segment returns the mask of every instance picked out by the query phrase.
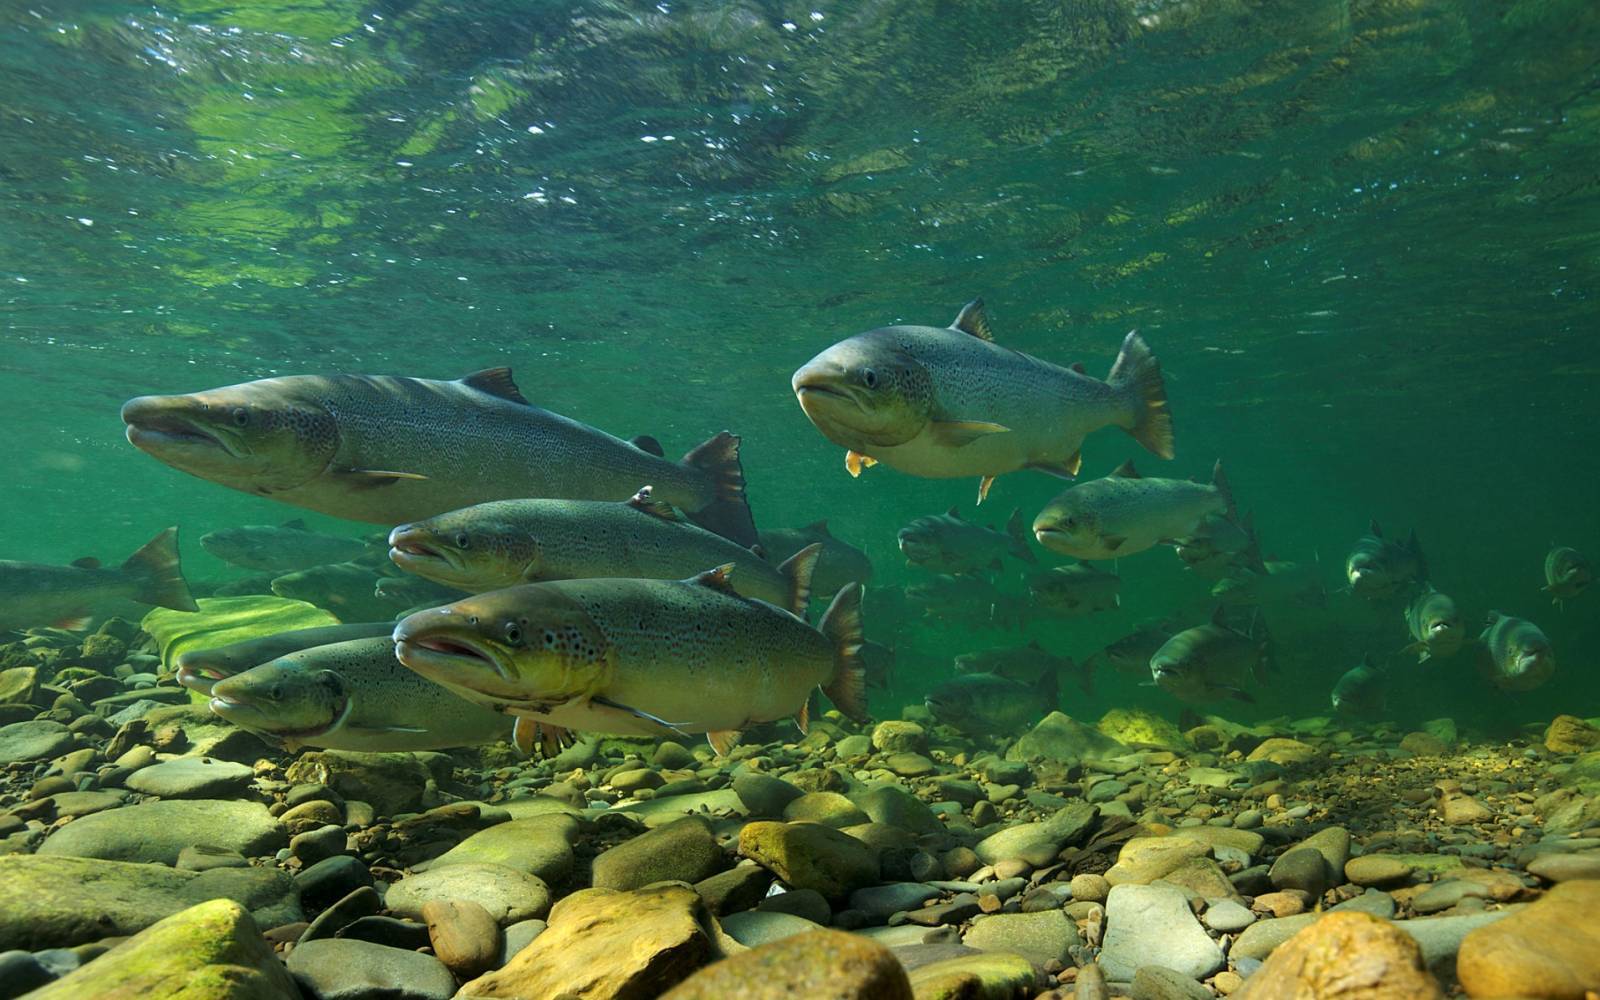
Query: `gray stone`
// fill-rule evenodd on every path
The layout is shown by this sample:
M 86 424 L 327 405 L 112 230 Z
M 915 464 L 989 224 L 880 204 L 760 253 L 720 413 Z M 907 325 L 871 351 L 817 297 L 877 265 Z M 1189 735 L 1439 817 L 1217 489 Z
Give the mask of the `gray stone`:
M 1084 944 L 1074 921 L 1059 909 L 1030 913 L 1003 913 L 977 918 L 963 938 L 963 945 L 985 951 L 1000 951 L 1020 954 L 1042 967 L 1053 960 L 1069 966 L 1073 964 L 1072 953 L 1074 948 L 1082 948 Z
M 1424 962 L 1435 975 L 1448 982 L 1455 980 L 1455 960 L 1463 939 L 1471 931 L 1509 916 L 1523 908 L 1519 905 L 1499 910 L 1458 916 L 1434 917 L 1397 921 L 1395 926 L 1410 935 L 1420 947 Z
M 718 844 L 709 822 L 701 816 L 688 816 L 648 831 L 605 851 L 593 860 L 593 887 L 626 891 L 663 881 L 699 882 L 727 866 L 727 858 Z
M 940 895 L 940 890 L 924 884 L 912 882 L 903 882 L 858 889 L 849 896 L 849 908 L 863 912 L 875 920 L 884 920 L 898 912 L 919 908 L 923 903 Z
M 287 969 L 308 996 L 324 1000 L 367 1000 L 379 996 L 389 1000 L 449 1000 L 456 991 L 455 979 L 443 963 L 432 956 L 351 939 L 322 939 L 310 941 L 293 949 L 287 959 Z
M 1600 853 L 1546 854 L 1535 858 L 1527 864 L 1527 871 L 1546 881 L 1553 882 L 1600 879 Z
M 308 867 L 295 876 L 295 883 L 306 906 L 315 912 L 333 904 L 358 888 L 373 886 L 374 879 L 364 863 L 358 858 L 346 854 L 327 858 Z
M 75 748 L 77 744 L 70 730 L 60 723 L 48 720 L 34 720 L 13 723 L 0 728 L 0 766 L 50 759 Z
M 161 800 L 101 812 L 75 819 L 46 839 L 37 852 L 41 855 L 66 856 L 173 865 L 185 846 L 202 846 L 232 850 L 247 856 L 267 855 L 288 844 L 285 830 L 263 805 L 251 802 L 216 800 Z
M 174 867 L 181 870 L 199 872 L 222 868 L 249 868 L 249 861 L 243 855 L 236 851 L 208 847 L 188 846 L 181 851 Z
M 324 860 L 344 853 L 347 847 L 347 835 L 342 827 L 330 824 L 297 835 L 290 840 L 289 847 L 292 855 L 306 865 L 312 865 Z
M 724 932 L 741 944 L 751 948 L 798 934 L 820 929 L 821 925 L 802 917 L 787 913 L 755 910 L 732 914 L 721 918 L 720 923 Z
M 1062 763 L 1075 764 L 1088 757 L 1115 757 L 1129 752 L 1129 747 L 1099 732 L 1096 728 L 1077 721 L 1058 711 L 1050 714 L 1008 748 L 1005 755 L 1008 760 L 1021 761 L 1042 758 Z
M 427 865 L 429 871 L 460 864 L 495 864 L 535 876 L 545 882 L 561 882 L 571 875 L 575 863 L 571 845 L 577 838 L 580 828 L 578 821 L 562 812 L 552 812 L 519 818 L 478 831 Z
M 1179 972 L 1157 965 L 1145 965 L 1138 969 L 1133 978 L 1130 991 L 1133 1000 L 1211 1000 L 1212 993 L 1193 979 Z
M 1250 909 L 1233 900 L 1226 899 L 1210 904 L 1203 915 L 1203 921 L 1207 927 L 1220 933 L 1237 933 L 1256 921 L 1256 917 Z
M 1307 893 L 1315 899 L 1328 889 L 1327 865 L 1322 854 L 1314 848 L 1302 846 L 1291 849 L 1278 857 L 1270 869 L 1269 878 L 1276 889 L 1296 889 Z
M 0 951 L 0 996 L 10 1000 L 56 979 L 57 974 L 45 968 L 31 953 L 22 950 Z
M 781 779 L 750 771 L 745 771 L 735 775 L 732 782 L 732 789 L 751 815 L 759 817 L 781 817 L 788 803 L 804 794 L 803 790 Z
M 946 828 L 923 801 L 898 784 L 879 784 L 851 797 L 872 822 L 880 823 L 917 834 L 944 834 Z
M 533 941 L 548 926 L 544 920 L 530 919 L 514 923 L 504 928 L 502 936 L 503 940 L 501 962 L 502 966 L 509 962 L 515 955 Z
M 1320 914 L 1304 913 L 1287 917 L 1259 920 L 1244 930 L 1234 942 L 1229 953 L 1236 966 L 1239 959 L 1263 960 L 1278 946 L 1319 918 Z
M 422 905 L 431 900 L 469 900 L 483 906 L 501 926 L 532 918 L 543 918 L 549 909 L 551 900 L 549 887 L 537 877 L 502 865 L 479 863 L 464 863 L 413 874 L 392 885 L 386 894 L 386 906 L 395 913 L 415 919 L 422 919 Z
M 167 799 L 204 799 L 233 797 L 247 789 L 254 777 L 253 769 L 247 765 L 201 757 L 181 757 L 140 769 L 130 774 L 123 784 L 130 790 Z
M 1223 966 L 1223 954 L 1193 915 L 1184 892 L 1173 886 L 1125 884 L 1114 886 L 1109 893 L 1106 910 L 1106 928 L 1100 963 L 1109 978 L 1118 981 L 1128 981 L 1140 966 L 1154 964 L 1183 973 L 1193 979 L 1205 978 Z

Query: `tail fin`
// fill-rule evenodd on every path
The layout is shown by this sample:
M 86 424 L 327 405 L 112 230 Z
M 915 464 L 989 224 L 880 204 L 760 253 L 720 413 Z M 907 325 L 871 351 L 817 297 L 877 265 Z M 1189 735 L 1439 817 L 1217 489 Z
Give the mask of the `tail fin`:
M 121 568 L 123 572 L 138 580 L 139 586 L 132 599 L 143 603 L 188 612 L 200 610 L 192 597 L 181 569 L 177 542 L 178 530 L 175 526 L 165 529 L 128 558 Z
M 759 543 L 755 525 L 745 496 L 745 480 L 740 457 L 740 438 L 724 430 L 685 454 L 681 464 L 704 474 L 711 480 L 715 498 L 699 510 L 687 513 L 691 521 L 746 548 Z
M 808 620 L 808 612 L 814 570 L 822 550 L 822 543 L 813 543 L 801 549 L 778 567 L 778 571 L 789 584 L 788 607 L 791 612 L 803 620 Z
M 1230 484 L 1224 472 L 1221 461 L 1219 458 L 1214 465 L 1212 483 L 1225 503 L 1227 516 L 1231 521 L 1238 523 L 1238 512 L 1232 493 Z
M 1006 525 L 1006 531 L 1012 542 L 1011 552 L 1015 557 L 1031 564 L 1037 564 L 1038 558 L 1029 546 L 1027 541 L 1029 532 L 1022 519 L 1020 508 L 1015 508 L 1012 513 Z
M 1133 416 L 1127 431 L 1144 447 L 1160 457 L 1170 459 L 1174 454 L 1172 420 L 1159 362 L 1135 330 L 1126 337 L 1107 379 L 1108 384 L 1126 394 Z
M 862 587 L 851 582 L 840 589 L 822 618 L 819 628 L 833 646 L 835 663 L 834 677 L 823 687 L 824 692 L 839 710 L 857 722 L 868 722 L 865 676 L 866 672 L 861 652 L 864 643 L 861 610 Z

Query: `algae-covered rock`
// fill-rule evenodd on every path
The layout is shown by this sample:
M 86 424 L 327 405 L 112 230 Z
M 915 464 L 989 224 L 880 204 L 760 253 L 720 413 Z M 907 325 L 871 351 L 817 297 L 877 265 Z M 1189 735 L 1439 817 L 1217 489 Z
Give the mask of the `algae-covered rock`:
M 432 753 L 374 752 L 324 750 L 305 753 L 286 770 L 286 779 L 295 784 L 327 784 L 347 800 L 353 799 L 370 803 L 379 816 L 388 816 L 414 810 L 421 804 L 424 790 L 429 780 L 440 781 L 448 779 L 451 766 L 448 756 Z
M 1315 747 L 1298 740 L 1280 737 L 1274 737 L 1263 741 L 1247 755 L 1247 761 L 1265 761 L 1284 766 L 1308 763 L 1318 758 L 1319 753 Z
M 187 908 L 148 927 L 88 964 L 29 995 L 32 1000 L 142 1000 L 158 997 L 164 1000 L 298 1000 L 300 992 L 263 937 L 248 911 L 228 899 L 215 899 Z
M 1544 735 L 1544 742 L 1546 749 L 1553 753 L 1566 754 L 1576 754 L 1595 749 L 1600 743 L 1600 729 L 1579 718 L 1569 715 L 1558 715 L 1547 728 Z
M 793 887 L 813 889 L 831 899 L 842 899 L 856 889 L 876 883 L 879 877 L 879 863 L 872 849 L 857 839 L 829 827 L 813 823 L 754 822 L 745 825 L 740 832 L 738 853 L 757 862 Z
M 1106 713 L 1097 724 L 1096 729 L 1104 735 L 1129 746 L 1147 745 L 1175 751 L 1188 750 L 1187 742 L 1176 724 L 1154 713 L 1139 709 L 1114 708 Z
M 174 865 L 184 847 L 199 846 L 232 850 L 249 857 L 271 853 L 287 845 L 287 832 L 262 804 L 245 801 L 207 800 L 161 800 L 100 812 L 75 819 L 49 836 L 39 848 L 38 854 Z
M 1039 984 L 1037 971 L 1028 959 L 1016 954 L 1004 952 L 983 952 L 933 962 L 916 968 L 909 977 L 916 1000 L 1006 1000 L 1033 995 Z
M 861 936 L 821 928 L 777 940 L 707 966 L 664 994 L 660 1000 L 792 1000 L 806 996 L 834 1000 L 912 1000 L 913 992 L 905 971 L 888 948 Z
M 1600 881 L 1574 881 L 1557 884 L 1535 903 L 1505 919 L 1472 931 L 1463 938 L 1457 958 L 1457 975 L 1468 994 L 1475 997 L 1520 996 L 1547 998 L 1582 997 L 1600 985 L 1600 925 L 1594 917 L 1600 910 Z
M 694 889 L 677 883 L 629 892 L 594 889 L 581 890 L 563 899 L 551 910 L 547 928 L 504 967 L 463 985 L 456 1000 L 520 998 L 603 997 L 619 1000 L 644 1000 L 680 983 L 701 966 L 717 956 L 711 919 Z
M 1438 983 L 1426 969 L 1419 946 L 1408 934 L 1389 922 L 1364 913 L 1340 912 L 1317 918 L 1272 952 L 1262 967 L 1233 995 L 1243 1000 L 1274 1000 L 1285 997 L 1359 996 L 1363 1000 L 1442 1000 L 1444 995 Z
M 547 885 L 536 876 L 501 865 L 475 862 L 448 865 L 409 875 L 392 885 L 385 898 L 387 908 L 402 916 L 422 920 L 424 906 L 431 901 L 467 900 L 482 906 L 503 926 L 529 919 L 542 918 L 550 907 L 551 894 Z
M 669 881 L 699 882 L 725 867 L 728 861 L 717 842 L 710 823 L 701 816 L 688 816 L 654 829 L 605 851 L 595 858 L 593 864 L 593 883 L 595 887 L 622 890 L 637 889 L 656 882 Z
M 482 863 L 497 864 L 536 876 L 546 882 L 561 882 L 573 872 L 574 857 L 571 845 L 579 832 L 579 822 L 562 811 L 533 815 L 488 827 L 471 835 L 431 863 L 428 869 L 435 870 L 453 865 Z
M 1007 749 L 1005 756 L 1007 760 L 1024 761 L 1040 758 L 1067 764 L 1076 764 L 1087 758 L 1118 756 L 1128 752 L 1129 748 L 1117 740 L 1056 710 L 1048 715 Z
M 339 620 L 329 612 L 304 602 L 272 596 L 250 595 L 237 597 L 199 598 L 199 612 L 181 612 L 164 608 L 152 609 L 141 622 L 141 628 L 154 638 L 159 648 L 163 667 L 169 668 L 177 656 L 187 651 L 210 649 L 293 630 L 340 624 Z
M 302 915 L 291 877 L 283 871 L 270 868 L 218 869 L 201 873 L 182 871 L 158 864 L 140 864 L 69 857 L 16 855 L 0 857 L 0 884 L 5 887 L 5 905 L 0 906 L 0 951 L 74 946 L 109 936 L 131 935 L 195 903 L 219 897 L 229 898 L 248 908 L 264 927 L 299 921 Z

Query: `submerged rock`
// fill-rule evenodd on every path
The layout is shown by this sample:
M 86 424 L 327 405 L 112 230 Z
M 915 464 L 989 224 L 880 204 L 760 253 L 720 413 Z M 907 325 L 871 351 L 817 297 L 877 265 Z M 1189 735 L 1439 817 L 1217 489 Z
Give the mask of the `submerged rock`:
M 831 899 L 843 899 L 856 889 L 878 883 L 880 866 L 873 850 L 859 840 L 829 827 L 813 823 L 754 822 L 744 825 L 739 834 L 739 854 L 756 861 L 794 888 L 810 888 Z
M 1016 997 L 1030 996 L 1038 986 L 1038 975 L 1032 963 L 1020 955 L 1002 952 L 986 952 L 946 959 L 919 966 L 910 972 L 911 987 L 917 1000 L 1011 1000 Z
M 1235 996 L 1241 1000 L 1278 1000 L 1285 997 L 1337 997 L 1353 1000 L 1443 1000 L 1443 991 L 1423 964 L 1421 951 L 1413 939 L 1390 922 L 1362 913 L 1333 913 L 1316 920 L 1280 946 Z
M 1085 758 L 1117 756 L 1128 752 L 1130 748 L 1115 739 L 1056 710 L 1051 713 L 1007 749 L 1005 756 L 1007 760 L 1024 761 L 1040 758 L 1070 765 L 1079 763 Z
M 1462 941 L 1457 959 L 1457 975 L 1469 994 L 1476 997 L 1517 996 L 1555 1000 L 1580 997 L 1600 986 L 1600 924 L 1594 916 L 1600 911 L 1600 881 L 1569 881 L 1554 886 L 1541 899 L 1512 916 L 1469 932 Z
M 563 813 L 549 813 L 498 824 L 476 832 L 430 863 L 429 870 L 464 864 L 495 864 L 518 870 L 547 882 L 558 882 L 565 879 L 573 872 L 574 860 L 571 844 L 579 833 L 579 823 Z
M 78 857 L 174 865 L 184 847 L 201 846 L 236 851 L 247 856 L 265 855 L 287 845 L 287 832 L 262 804 L 244 801 L 210 800 L 159 800 L 102 812 L 75 819 L 46 839 L 37 852 L 41 855 Z
M 603 852 L 593 862 L 593 885 L 598 888 L 629 890 L 664 881 L 698 882 L 712 875 L 727 865 L 727 858 L 717 843 L 710 824 L 702 817 L 690 816 L 660 826 Z
M 287 957 L 287 970 L 309 995 L 324 1000 L 360 1000 L 380 996 L 388 1000 L 448 1000 L 455 993 L 455 978 L 438 958 L 413 951 L 345 938 L 313 940 L 299 945 Z
M 1182 890 L 1172 886 L 1123 884 L 1112 886 L 1106 906 L 1106 929 L 1100 963 L 1110 979 L 1128 981 L 1140 966 L 1147 964 L 1160 965 L 1198 980 L 1215 972 L 1223 966 L 1223 952 L 1201 926 L 1194 915 Z
M 397 914 L 415 919 L 423 919 L 425 904 L 437 900 L 464 900 L 476 903 L 489 912 L 502 927 L 523 920 L 543 917 L 552 904 L 549 886 L 535 876 L 501 865 L 482 863 L 461 863 L 410 875 L 391 885 L 385 898 L 387 907 Z
M 709 965 L 661 996 L 661 1000 L 787 1000 L 816 997 L 831 1000 L 912 1000 L 913 992 L 905 971 L 889 949 L 861 936 L 822 928 L 772 942 Z

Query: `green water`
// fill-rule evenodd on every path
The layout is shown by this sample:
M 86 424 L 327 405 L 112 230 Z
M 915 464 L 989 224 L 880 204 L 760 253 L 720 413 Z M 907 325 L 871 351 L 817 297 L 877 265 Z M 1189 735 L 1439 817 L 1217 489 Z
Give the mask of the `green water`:
M 123 399 L 298 372 L 379 372 L 446 378 L 509 363 L 530 400 L 624 436 L 649 432 L 676 454 L 724 427 L 740 433 L 757 523 L 789 526 L 822 517 L 872 555 L 885 587 L 915 579 L 895 553 L 894 530 L 915 516 L 973 502 L 975 482 L 919 480 L 879 467 L 854 480 L 792 400 L 789 373 L 834 339 L 896 321 L 941 325 L 981 294 L 1002 344 L 1103 375 L 1125 330 L 1140 327 L 1164 364 L 1177 426 L 1178 459 L 1162 464 L 1112 429 L 1089 438 L 1084 473 L 1099 476 L 1131 455 L 1151 474 L 1202 475 L 1221 456 L 1270 553 L 1323 562 L 1328 587 L 1371 516 L 1396 532 L 1416 525 L 1438 582 L 1477 620 L 1490 607 L 1533 618 L 1554 638 L 1561 673 L 1542 690 L 1508 699 L 1477 683 L 1463 662 L 1424 673 L 1399 660 L 1392 708 L 1405 720 L 1448 714 L 1491 727 L 1597 711 L 1595 592 L 1557 613 L 1537 590 L 1550 542 L 1600 552 L 1594 500 L 1600 469 L 1596 285 L 1600 270 L 1600 14 L 1591 2 L 848 3 L 176 2 L 18 2 L 0 9 L 0 381 L 3 557 L 60 563 L 88 553 L 118 560 L 165 524 L 182 525 L 187 575 L 202 582 L 231 573 L 194 542 L 218 526 L 281 521 L 302 512 L 184 476 L 128 446 L 117 413 Z M 1371 609 L 1335 593 L 1326 610 L 1271 621 L 1283 674 L 1243 716 L 1325 712 L 1328 687 L 1367 650 L 1389 654 L 1407 641 L 1396 608 Z M 1056 651 L 1082 657 L 1145 617 L 1204 613 L 1204 587 L 1161 550 L 1122 561 L 1123 611 L 1032 633 Z M 950 672 L 950 653 L 1023 637 L 911 622 L 876 635 L 901 649 L 898 689 L 877 699 L 886 715 Z M 1088 719 L 1117 704 L 1178 709 L 1157 691 L 1106 675 L 1092 699 L 1069 691 L 1062 707 Z M 1023 472 L 1001 478 L 983 512 L 1033 514 L 1062 483 Z M 308 515 L 321 529 L 361 535 L 373 529 Z

